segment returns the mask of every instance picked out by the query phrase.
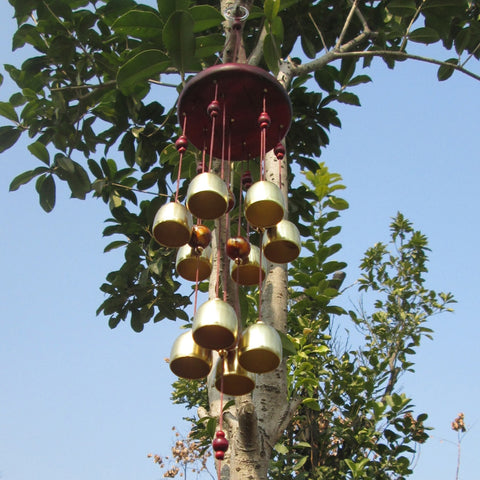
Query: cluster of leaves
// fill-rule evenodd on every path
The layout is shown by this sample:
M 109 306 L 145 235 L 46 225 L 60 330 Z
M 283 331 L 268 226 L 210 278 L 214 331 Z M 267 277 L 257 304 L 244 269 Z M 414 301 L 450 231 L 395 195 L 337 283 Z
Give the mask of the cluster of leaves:
M 275 479 L 306 478 L 325 479 L 404 478 L 411 473 L 411 462 L 415 452 L 415 444 L 425 442 L 428 437 L 424 413 L 414 418 L 412 400 L 398 390 L 398 379 L 404 372 L 413 371 L 412 356 L 424 337 L 430 338 L 431 330 L 424 324 L 432 315 L 451 310 L 449 306 L 454 300 L 450 293 L 438 293 L 424 287 L 428 248 L 425 236 L 414 229 L 409 221 L 399 214 L 392 220 L 390 246 L 379 243 L 367 251 L 361 265 L 362 275 L 358 282 L 359 291 L 371 292 L 375 297 L 373 313 L 347 311 L 331 303 L 338 295 L 342 277 L 338 275 L 328 278 L 336 271 L 345 267 L 343 263 L 328 259 L 340 250 L 340 245 L 329 241 L 340 232 L 340 227 L 330 224 L 337 219 L 339 210 L 348 205 L 334 193 L 342 188 L 337 175 L 331 173 L 322 165 L 316 175 L 308 174 L 317 202 L 317 219 L 312 225 L 312 239 L 304 243 L 310 254 L 297 260 L 290 284 L 292 289 L 289 322 L 289 344 L 290 398 L 301 402 L 296 415 L 283 438 L 276 446 L 270 474 Z M 362 335 L 356 348 L 349 346 L 333 323 L 336 317 L 351 319 Z

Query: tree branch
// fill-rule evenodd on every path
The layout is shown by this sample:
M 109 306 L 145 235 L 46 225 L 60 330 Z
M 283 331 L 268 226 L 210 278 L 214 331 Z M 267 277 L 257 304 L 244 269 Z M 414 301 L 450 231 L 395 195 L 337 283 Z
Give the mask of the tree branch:
M 350 25 L 354 13 L 357 7 L 358 1 L 359 0 L 354 0 L 344 25 L 338 39 L 336 44 L 334 50 L 337 51 L 341 49 L 342 42 L 347 30 Z

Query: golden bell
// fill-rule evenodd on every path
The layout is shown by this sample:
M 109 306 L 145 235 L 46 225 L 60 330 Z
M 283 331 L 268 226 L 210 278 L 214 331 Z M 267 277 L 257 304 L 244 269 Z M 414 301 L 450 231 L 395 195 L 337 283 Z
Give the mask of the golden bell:
M 223 386 L 223 393 L 227 395 L 238 396 L 250 393 L 255 387 L 255 375 L 242 367 L 238 360 L 238 350 L 235 349 L 228 352 L 223 359 L 221 356 L 216 365 L 215 382 L 217 390 L 222 391 Z
M 247 191 L 245 199 L 245 216 L 250 225 L 256 228 L 267 228 L 275 225 L 283 219 L 285 208 L 284 197 L 279 187 L 273 183 L 268 181 L 257 181 Z
M 179 377 L 187 379 L 198 379 L 206 377 L 210 371 L 212 364 L 212 351 L 201 347 L 194 342 L 192 335 L 192 331 L 188 330 L 180 335 L 173 344 L 170 355 L 170 360 L 169 365 L 172 372 Z
M 186 244 L 190 239 L 193 222 L 192 217 L 184 205 L 174 202 L 170 202 L 160 207 L 155 216 L 153 224 L 153 235 L 157 242 L 166 247 L 176 248 Z
M 274 263 L 281 264 L 290 262 L 296 259 L 300 253 L 301 243 L 300 234 L 295 224 L 287 220 L 283 219 L 276 225 L 267 229 L 264 233 L 262 242 L 263 246 L 263 253 L 267 259 Z
M 282 344 L 281 339 L 276 329 L 260 321 L 245 329 L 239 345 L 239 361 L 242 367 L 250 372 L 257 373 L 263 373 L 271 371 L 278 367 L 282 358 Z
M 230 266 L 230 273 L 232 280 L 241 285 L 256 285 L 259 283 L 260 271 L 260 249 L 252 244 L 248 257 L 245 261 L 238 263 L 231 261 Z M 265 259 L 262 259 L 261 280 L 263 281 L 265 277 Z
M 236 340 L 238 324 L 237 317 L 234 309 L 225 301 L 216 298 L 207 301 L 198 308 L 195 314 L 192 327 L 193 338 L 197 344 L 205 348 L 216 350 L 226 349 L 232 346 Z
M 179 275 L 186 280 L 195 282 L 197 279 L 197 269 L 198 271 L 198 282 L 202 281 L 206 279 L 210 276 L 212 270 L 211 253 L 211 247 L 207 247 L 200 253 L 187 244 L 179 248 L 176 258 L 176 270 Z
M 192 214 L 198 218 L 209 220 L 217 219 L 224 214 L 227 210 L 229 202 L 229 198 L 228 189 L 224 181 L 216 174 L 209 172 L 204 172 L 193 178 L 189 185 L 187 192 L 186 203 L 187 207 Z

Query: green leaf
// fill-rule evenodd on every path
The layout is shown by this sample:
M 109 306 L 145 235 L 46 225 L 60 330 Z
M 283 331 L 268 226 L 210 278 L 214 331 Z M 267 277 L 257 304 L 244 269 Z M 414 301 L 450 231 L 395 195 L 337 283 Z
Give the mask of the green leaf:
M 48 213 L 54 209 L 55 203 L 56 191 L 55 187 L 55 183 L 52 174 L 48 175 L 43 175 L 39 177 L 36 183 L 36 189 L 39 195 L 39 202 L 42 208 Z
M 302 401 L 302 405 L 304 405 L 308 408 L 315 411 L 319 411 L 321 410 L 317 399 L 311 398 L 306 398 Z
M 162 51 L 153 49 L 141 52 L 126 62 L 119 70 L 117 76 L 117 84 L 119 89 L 126 95 L 132 94 L 140 83 L 146 83 L 149 79 L 157 76 L 166 70 L 170 65 L 170 60 Z
M 75 172 L 75 167 L 73 161 L 69 158 L 62 155 L 58 155 L 56 158 L 56 163 L 58 164 L 59 168 L 63 170 L 63 174 L 64 172 L 67 176 L 69 175 L 73 175 Z
M 419 43 L 429 44 L 434 43 L 440 40 L 439 33 L 435 29 L 427 27 L 422 27 L 410 32 L 408 37 L 411 41 Z
M 309 456 L 304 456 L 297 462 L 293 465 L 292 469 L 295 471 L 297 471 L 301 469 L 306 462 L 308 460 Z
M 264 58 L 267 65 L 269 69 L 274 75 L 278 74 L 279 69 L 280 51 L 276 43 L 274 35 L 268 33 L 265 38 L 264 45 Z
M 355 86 L 361 84 L 368 83 L 372 81 L 370 77 L 367 75 L 359 75 L 353 78 L 348 82 L 348 86 Z
M 163 32 L 163 41 L 175 66 L 179 69 L 180 72 L 185 72 L 187 67 L 194 58 L 195 51 L 194 20 L 191 14 L 185 11 L 177 11 L 170 16 L 166 23 Z
M 274 18 L 278 15 L 278 13 L 280 6 L 280 0 L 265 0 L 264 3 L 264 12 L 266 17 L 269 22 L 272 22 Z
M 342 103 L 356 106 L 360 106 L 360 102 L 358 96 L 352 93 L 348 92 L 343 92 L 337 96 L 337 100 Z
M 48 151 L 44 144 L 38 141 L 36 141 L 28 146 L 28 150 L 36 157 L 48 166 L 49 164 L 50 166 L 50 156 Z
M 388 11 L 394 15 L 403 16 L 412 15 L 416 12 L 417 8 L 416 4 L 414 0 L 391 0 L 387 5 Z
M 212 6 L 208 5 L 200 5 L 191 7 L 189 11 L 195 23 L 194 24 L 193 30 L 195 33 L 219 26 L 221 25 L 224 20 L 224 18 L 218 10 Z
M 38 168 L 24 172 L 19 175 L 12 180 L 9 187 L 9 191 L 17 191 L 20 186 L 25 184 L 37 176 L 48 171 L 47 167 L 38 167 Z
M 447 64 L 457 65 L 458 63 L 458 59 L 454 58 L 449 58 L 451 59 L 445 60 L 446 64 L 440 66 L 437 72 L 437 77 L 439 81 L 444 81 L 451 77 L 456 69 L 452 66 L 451 66 Z
M 190 0 L 157 0 L 157 4 L 158 10 L 163 19 L 167 20 L 171 14 L 172 14 L 177 10 L 187 10 L 190 4 Z
M 18 123 L 19 120 L 16 112 L 12 105 L 8 102 L 0 102 L 0 115 L 14 122 Z
M 121 240 L 117 240 L 110 243 L 104 248 L 104 253 L 106 253 L 112 250 L 116 249 L 125 245 L 128 244 L 128 241 Z
M 196 58 L 203 58 L 208 57 L 222 51 L 224 44 L 225 40 L 223 35 L 219 34 L 212 34 L 212 35 L 196 37 L 196 45 L 195 54 Z
M 0 153 L 1 153 L 13 146 L 21 135 L 21 130 L 15 127 L 9 126 L 0 126 Z
M 92 159 L 88 159 L 87 163 L 90 169 L 90 170 L 97 179 L 103 179 L 104 177 L 102 170 L 96 161 Z
M 164 25 L 162 19 L 152 11 L 135 10 L 131 10 L 118 18 L 113 24 L 112 27 L 117 33 L 121 33 L 129 36 L 143 40 L 146 39 L 161 38 L 163 27 Z
M 274 447 L 274 450 L 278 452 L 280 454 L 284 455 L 288 454 L 289 450 L 288 447 L 283 444 L 281 444 L 277 443 Z

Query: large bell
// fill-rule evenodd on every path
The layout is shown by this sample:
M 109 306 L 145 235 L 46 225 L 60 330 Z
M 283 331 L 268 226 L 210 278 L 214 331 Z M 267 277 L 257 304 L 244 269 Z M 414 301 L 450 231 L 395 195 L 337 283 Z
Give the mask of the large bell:
M 225 301 L 216 298 L 207 301 L 198 308 L 195 314 L 192 327 L 193 337 L 196 343 L 202 347 L 214 350 L 226 349 L 232 346 L 236 340 L 238 325 L 237 317 L 234 309 Z
M 283 219 L 276 225 L 267 229 L 264 233 L 262 243 L 264 256 L 273 263 L 282 264 L 290 262 L 296 259 L 300 253 L 301 247 L 301 243 L 300 234 L 295 224 L 287 220 Z
M 250 253 L 245 261 L 236 262 L 231 260 L 230 267 L 230 273 L 232 280 L 233 280 L 240 285 L 249 286 L 254 285 L 258 285 L 260 277 L 260 257 L 261 253 L 259 248 L 253 245 L 251 245 Z M 265 266 L 266 262 L 262 258 L 261 279 L 263 281 L 265 277 Z
M 180 335 L 173 344 L 170 355 L 170 360 L 169 365 L 172 372 L 179 377 L 187 379 L 198 379 L 206 377 L 210 371 L 212 364 L 212 351 L 201 347 L 194 342 L 192 335 L 192 331 L 188 330 Z
M 157 242 L 166 247 L 176 248 L 186 244 L 190 239 L 192 227 L 192 217 L 184 205 L 174 202 L 170 202 L 160 207 L 155 216 L 153 224 L 153 235 Z
M 187 192 L 186 203 L 187 207 L 192 214 L 198 218 L 209 220 L 217 219 L 227 211 L 229 203 L 229 196 L 228 189 L 224 181 L 216 174 L 209 172 L 204 172 L 193 178 L 189 185 Z
M 267 181 L 257 181 L 247 191 L 245 199 L 245 216 L 250 225 L 256 228 L 267 228 L 275 225 L 283 219 L 285 208 L 284 196 L 278 186 L 271 182 Z
M 251 372 L 258 373 L 263 373 L 271 371 L 278 367 L 282 358 L 282 344 L 281 339 L 276 329 L 260 321 L 244 330 L 238 349 L 239 351 L 239 361 L 243 368 Z
M 228 351 L 224 357 L 219 359 L 216 365 L 215 382 L 215 387 L 221 392 L 223 387 L 224 394 L 234 396 L 245 395 L 251 392 L 255 387 L 255 375 L 242 367 L 239 362 L 237 349 Z
M 178 249 L 176 259 L 176 269 L 179 275 L 186 280 L 195 282 L 197 279 L 197 269 L 198 271 L 198 282 L 202 281 L 206 279 L 210 276 L 212 269 L 211 252 L 211 248 L 210 246 L 206 248 L 199 254 L 198 249 L 194 248 L 187 244 Z

